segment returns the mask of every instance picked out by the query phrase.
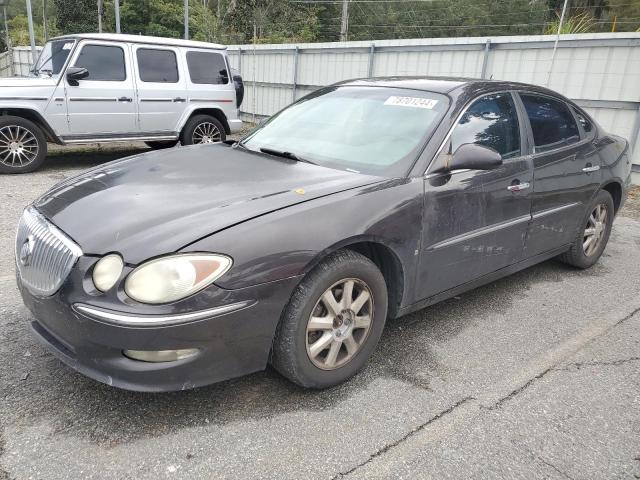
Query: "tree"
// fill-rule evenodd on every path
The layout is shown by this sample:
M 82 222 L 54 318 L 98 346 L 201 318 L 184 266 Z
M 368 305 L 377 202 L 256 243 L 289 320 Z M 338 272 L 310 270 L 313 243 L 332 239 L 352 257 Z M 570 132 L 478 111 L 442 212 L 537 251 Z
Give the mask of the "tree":
M 85 33 L 97 31 L 97 4 L 96 0 L 76 0 L 72 1 L 66 0 L 54 0 L 54 4 L 56 13 L 56 25 L 61 34 Z

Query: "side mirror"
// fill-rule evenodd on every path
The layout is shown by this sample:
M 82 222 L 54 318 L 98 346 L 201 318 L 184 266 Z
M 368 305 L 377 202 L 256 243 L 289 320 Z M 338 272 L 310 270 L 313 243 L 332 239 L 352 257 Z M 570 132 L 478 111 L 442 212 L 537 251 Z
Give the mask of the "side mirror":
M 451 157 L 446 169 L 450 171 L 455 170 L 465 169 L 476 170 L 490 170 L 501 166 L 503 162 L 500 154 L 492 148 L 477 144 L 468 143 L 460 146 Z
M 78 86 L 78 81 L 85 78 L 89 77 L 89 72 L 86 68 L 82 67 L 70 67 L 67 69 L 66 76 L 68 81 L 70 85 L 74 86 Z

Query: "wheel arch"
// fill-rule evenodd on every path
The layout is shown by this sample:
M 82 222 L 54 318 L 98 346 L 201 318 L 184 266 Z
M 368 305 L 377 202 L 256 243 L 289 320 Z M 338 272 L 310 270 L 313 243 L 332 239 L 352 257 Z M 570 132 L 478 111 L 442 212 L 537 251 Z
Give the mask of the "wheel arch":
M 221 108 L 215 107 L 206 107 L 204 108 L 197 108 L 189 112 L 185 117 L 181 123 L 179 130 L 182 134 L 183 129 L 190 119 L 197 115 L 205 114 L 210 115 L 220 121 L 223 126 L 225 130 L 225 134 L 230 135 L 230 127 L 226 116 L 224 112 Z
M 405 293 L 405 287 L 406 283 L 405 278 L 406 271 L 398 254 L 388 245 L 382 239 L 366 236 L 360 236 L 344 240 L 324 250 L 313 258 L 306 266 L 303 273 L 305 275 L 329 255 L 334 252 L 343 249 L 348 249 L 361 254 L 373 262 L 380 270 L 385 280 L 387 286 L 388 298 L 388 318 L 395 318 L 400 310 Z
M 35 109 L 20 107 L 8 107 L 1 109 L 0 116 L 13 116 L 26 119 L 37 125 L 43 132 L 47 141 L 59 144 L 64 144 L 53 129 L 39 112 Z
M 608 192 L 612 197 L 614 205 L 614 214 L 618 214 L 617 213 L 622 203 L 623 191 L 622 183 L 614 179 L 612 179 L 605 183 L 601 186 L 600 190 L 604 190 Z

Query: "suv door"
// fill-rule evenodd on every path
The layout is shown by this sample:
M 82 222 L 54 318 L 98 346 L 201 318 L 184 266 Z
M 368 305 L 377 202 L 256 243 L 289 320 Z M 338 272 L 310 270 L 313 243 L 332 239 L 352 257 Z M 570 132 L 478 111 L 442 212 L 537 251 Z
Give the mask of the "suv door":
M 185 111 L 187 103 L 186 81 L 179 67 L 178 59 L 181 51 L 176 48 L 155 46 L 135 45 L 133 49 L 133 55 L 135 59 L 136 75 L 138 86 L 138 107 L 141 133 L 168 133 L 177 135 L 179 121 Z
M 136 104 L 134 100 L 134 82 L 130 67 L 130 54 L 126 44 L 91 41 L 79 45 L 70 64 L 71 66 L 87 68 L 89 74 L 87 78 L 79 80 L 75 86 L 65 77 L 66 92 L 70 131 L 73 137 L 107 138 L 124 134 L 136 135 L 138 133 Z
M 438 166 L 463 143 L 474 143 L 492 148 L 502 155 L 503 165 L 493 170 L 462 170 L 425 175 L 425 190 L 422 251 L 417 286 L 417 299 L 426 298 L 517 262 L 522 258 L 525 237 L 530 219 L 532 171 L 521 116 L 512 93 L 502 92 L 483 96 L 475 100 L 459 118 L 434 165 Z
M 534 147 L 533 163 L 534 169 L 534 188 L 532 200 L 532 219 L 525 248 L 525 255 L 529 257 L 546 252 L 573 242 L 585 214 L 586 206 L 600 185 L 600 158 L 591 141 L 595 132 L 585 132 L 584 128 L 593 129 L 587 121 L 584 127 L 578 125 L 572 111 L 566 103 L 559 99 L 541 94 L 520 92 L 519 95 L 528 119 L 527 125 Z

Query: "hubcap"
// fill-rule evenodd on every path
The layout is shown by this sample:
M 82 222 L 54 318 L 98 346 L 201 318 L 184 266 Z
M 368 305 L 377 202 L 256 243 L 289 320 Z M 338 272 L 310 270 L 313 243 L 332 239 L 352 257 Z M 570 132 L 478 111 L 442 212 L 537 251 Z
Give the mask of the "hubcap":
M 10 125 L 0 128 L 0 163 L 12 167 L 28 165 L 35 160 L 38 154 L 39 148 L 37 140 L 34 134 L 22 126 Z
M 210 143 L 215 143 L 221 141 L 221 134 L 217 126 L 210 122 L 202 122 L 195 127 L 192 137 L 193 144 Z
M 339 281 L 326 290 L 317 302 L 309 318 L 306 331 L 306 347 L 308 356 L 314 365 L 324 370 L 332 370 L 347 364 L 361 348 L 369 334 L 373 313 L 373 298 L 370 290 L 366 283 L 361 280 L 353 278 L 347 278 Z
M 586 256 L 592 256 L 597 252 L 602 242 L 607 226 L 607 209 L 605 205 L 599 204 L 594 208 L 587 221 L 583 236 L 583 250 Z

